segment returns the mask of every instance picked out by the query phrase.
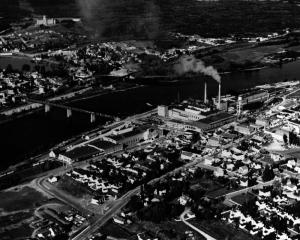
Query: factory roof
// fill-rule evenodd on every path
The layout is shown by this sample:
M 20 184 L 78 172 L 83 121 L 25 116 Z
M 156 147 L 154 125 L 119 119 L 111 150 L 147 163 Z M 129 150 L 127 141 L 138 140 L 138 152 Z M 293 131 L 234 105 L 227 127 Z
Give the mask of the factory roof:
M 106 150 L 111 148 L 117 145 L 113 143 L 108 141 L 100 140 L 96 140 L 91 142 L 88 144 L 94 146 L 103 150 Z
M 234 118 L 235 116 L 225 112 L 220 112 L 220 113 L 210 116 L 204 119 L 198 120 L 200 121 L 191 122 L 190 124 L 194 126 L 204 130 L 205 129 L 210 128 L 211 125 L 215 125 L 216 124 L 224 122 L 222 121 L 227 121 Z
M 199 120 L 198 122 L 199 122 L 206 124 L 211 124 L 221 121 L 234 117 L 233 115 L 226 112 L 219 112 L 219 113 L 208 117 L 204 119 Z
M 63 155 L 71 159 L 78 159 L 88 157 L 98 153 L 100 153 L 100 151 L 95 148 L 88 146 L 83 146 L 81 147 L 75 148 L 72 150 L 64 153 Z
M 128 132 L 118 135 L 111 135 L 108 137 L 116 141 L 120 141 L 120 140 L 132 137 L 136 135 L 144 133 L 146 129 L 142 128 L 136 128 L 132 130 L 133 131 Z

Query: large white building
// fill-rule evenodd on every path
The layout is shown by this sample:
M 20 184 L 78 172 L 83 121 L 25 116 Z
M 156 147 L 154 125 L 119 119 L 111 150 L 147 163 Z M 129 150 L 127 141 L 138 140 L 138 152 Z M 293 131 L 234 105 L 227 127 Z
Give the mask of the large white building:
M 36 26 L 40 26 L 42 25 L 47 26 L 51 26 L 56 24 L 56 19 L 52 18 L 47 18 L 45 15 L 41 18 L 37 18 L 36 21 Z
M 207 117 L 212 113 L 210 108 L 205 106 L 201 107 L 188 105 L 188 106 L 183 109 L 175 108 L 170 109 L 166 106 L 158 106 L 158 115 L 162 117 L 167 118 L 183 121 L 198 121 Z

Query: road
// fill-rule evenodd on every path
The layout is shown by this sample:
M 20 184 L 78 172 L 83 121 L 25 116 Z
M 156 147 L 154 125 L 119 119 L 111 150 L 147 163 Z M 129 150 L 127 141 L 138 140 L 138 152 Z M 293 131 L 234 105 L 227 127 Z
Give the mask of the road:
M 94 233 L 117 213 L 128 203 L 131 197 L 139 193 L 141 186 L 139 186 L 134 189 L 129 191 L 115 202 L 113 205 L 106 213 L 95 220 L 91 220 L 91 225 L 85 229 L 75 237 L 74 236 L 73 240 L 85 240 L 92 236 Z M 83 213 L 87 216 L 93 214 L 89 210 L 84 208 L 70 199 L 66 194 L 62 194 L 56 191 L 51 191 L 51 189 L 47 187 L 46 180 L 47 177 L 43 177 L 35 180 L 36 186 L 40 188 L 43 191 L 51 196 L 56 198 L 66 204 Z M 152 180 L 147 183 L 149 184 L 153 184 L 167 177 L 167 176 L 171 176 L 185 169 L 187 169 L 197 164 L 199 162 L 197 161 L 190 162 L 165 174 L 158 178 Z M 49 172 L 53 175 L 61 174 L 60 170 L 57 169 Z M 63 170 L 63 172 L 71 170 L 68 168 Z
M 217 240 L 208 234 L 199 229 L 187 221 L 185 219 L 186 214 L 191 210 L 185 210 L 180 216 L 180 218 L 182 222 L 193 230 L 197 232 L 208 240 Z

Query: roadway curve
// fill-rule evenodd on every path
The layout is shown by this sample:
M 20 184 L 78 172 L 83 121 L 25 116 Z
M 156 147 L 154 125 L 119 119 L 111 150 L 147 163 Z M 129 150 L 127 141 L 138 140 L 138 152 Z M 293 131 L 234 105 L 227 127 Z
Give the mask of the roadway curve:
M 186 214 L 191 210 L 186 210 L 181 214 L 180 218 L 182 222 L 193 230 L 197 232 L 208 240 L 216 240 L 216 239 L 199 229 L 187 221 L 186 220 L 185 218 Z

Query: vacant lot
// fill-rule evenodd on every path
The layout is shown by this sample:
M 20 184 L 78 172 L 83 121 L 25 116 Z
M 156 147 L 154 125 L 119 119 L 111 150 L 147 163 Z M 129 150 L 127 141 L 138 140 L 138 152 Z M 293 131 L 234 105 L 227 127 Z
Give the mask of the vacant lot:
M 232 200 L 237 203 L 241 205 L 243 205 L 245 202 L 253 200 L 255 197 L 255 195 L 250 193 L 244 193 L 233 197 Z
M 242 240 L 255 240 L 257 239 L 253 237 L 249 234 L 241 230 L 235 228 L 231 225 L 221 221 L 205 221 L 191 220 L 189 222 L 199 229 L 216 238 L 217 239 L 221 239 Z
M 43 202 L 47 200 L 43 195 L 32 188 L 28 187 L 24 187 L 15 191 L 4 191 L 0 192 L 0 240 L 10 240 L 23 239 L 27 237 L 31 236 L 32 230 L 29 225 L 33 222 L 34 217 L 33 210 Z
M 17 191 L 6 191 L 0 192 L 0 210 L 7 212 L 18 211 L 23 210 L 27 210 L 35 208 L 38 204 L 44 200 L 45 200 L 45 197 L 39 192 L 32 188 L 28 187 L 24 187 Z

